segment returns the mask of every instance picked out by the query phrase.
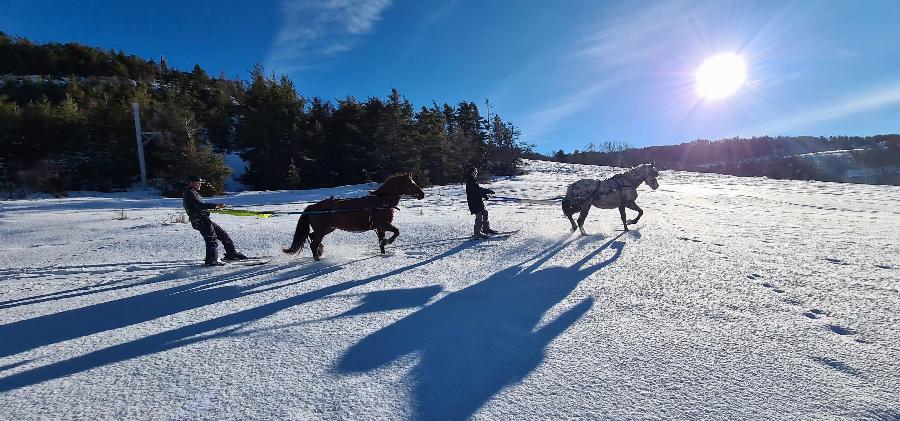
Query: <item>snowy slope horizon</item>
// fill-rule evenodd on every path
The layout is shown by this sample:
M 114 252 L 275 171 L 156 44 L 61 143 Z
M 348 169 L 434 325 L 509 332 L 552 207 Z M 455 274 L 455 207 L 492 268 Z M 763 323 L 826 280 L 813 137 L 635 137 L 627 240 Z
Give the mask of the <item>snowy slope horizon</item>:
M 633 232 L 621 233 L 617 211 L 593 209 L 586 225 L 589 237 L 573 235 L 558 206 L 499 201 L 488 203 L 493 228 L 519 231 L 505 240 L 467 241 L 472 221 L 461 185 L 427 188 L 425 200 L 404 199 L 394 221 L 402 232 L 386 258 L 376 254 L 375 235 L 337 232 L 325 238 L 325 260 L 313 263 L 306 248 L 300 257 L 283 256 L 277 249 L 291 239 L 297 216 L 258 219 L 213 215 L 247 254 L 276 256 L 268 265 L 202 269 L 202 239 L 188 224 L 170 223 L 181 210 L 181 200 L 128 195 L 0 202 L 0 232 L 5 240 L 0 268 L 0 419 L 91 418 L 187 419 L 204 418 L 381 419 L 744 418 L 801 419 L 845 418 L 892 419 L 900 417 L 900 275 L 900 187 L 777 180 L 665 171 L 655 192 L 642 185 L 637 202 L 646 213 Z M 543 199 L 564 195 L 566 185 L 581 178 L 608 178 L 613 168 L 527 161 L 527 175 L 496 180 L 488 186 L 500 196 Z M 363 195 L 372 185 L 302 191 L 246 192 L 215 199 L 236 207 L 290 211 L 331 195 Z M 128 219 L 115 219 L 124 208 Z

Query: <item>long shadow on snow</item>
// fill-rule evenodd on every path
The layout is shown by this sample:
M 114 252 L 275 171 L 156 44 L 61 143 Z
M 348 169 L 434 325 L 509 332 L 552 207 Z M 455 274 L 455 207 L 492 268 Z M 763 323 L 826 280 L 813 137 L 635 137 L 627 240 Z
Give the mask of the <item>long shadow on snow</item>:
M 348 281 L 253 308 L 203 321 L 61 361 L 0 378 L 0 393 L 89 370 L 95 368 L 208 340 L 232 335 L 247 324 L 274 314 L 283 310 L 392 276 L 433 262 L 462 251 L 474 244 L 470 242 L 457 246 L 431 258 L 378 275 L 359 280 Z M 5 344 L 1 346 L 5 355 L 11 355 L 11 351 L 22 352 L 25 346 L 40 346 L 75 337 L 65 332 L 54 332 L 36 339 L 21 341 L 13 335 L 26 334 L 20 330 L 26 326 L 18 325 L 14 331 L 1 330 L 15 324 L 0 326 L 0 337 L 16 339 L 11 342 L 12 346 Z M 80 323 L 103 323 L 108 330 L 110 323 L 122 324 L 106 320 L 124 317 L 133 323 L 139 321 L 127 314 L 128 310 L 141 312 L 140 308 L 131 307 L 137 304 L 129 301 L 129 305 L 119 304 L 112 308 L 96 308 L 89 313 L 90 318 L 82 316 Z M 231 287 L 226 291 L 218 291 L 194 297 L 197 306 L 245 295 L 246 288 Z M 51 315 L 53 323 L 61 323 L 65 326 L 53 326 L 50 319 L 39 321 L 39 328 L 52 329 L 76 328 L 82 332 L 78 336 L 103 331 L 94 328 L 77 326 L 61 317 Z M 172 307 L 167 307 L 166 301 L 173 294 L 166 294 L 140 304 L 162 306 L 165 311 L 146 309 L 153 317 L 166 311 L 174 312 Z M 341 265 L 334 265 L 337 267 L 321 269 L 301 280 L 265 289 L 270 290 L 310 279 L 327 269 L 331 271 L 338 270 Z M 268 282 L 272 283 L 287 279 L 283 277 Z M 193 288 L 204 288 L 206 284 L 194 285 Z M 176 288 L 182 293 L 186 292 L 185 287 Z M 250 293 L 256 293 L 264 291 L 257 289 Z M 115 310 L 115 314 L 102 313 Z
M 451 294 L 413 314 L 370 335 L 351 347 L 340 360 L 334 370 L 343 373 L 357 373 L 373 370 L 414 352 L 419 358 L 417 365 L 409 374 L 415 380 L 411 398 L 415 419 L 463 419 L 470 416 L 502 388 L 522 380 L 541 363 L 547 345 L 581 317 L 593 304 L 593 298 L 586 298 L 539 329 L 538 324 L 545 313 L 571 293 L 582 280 L 619 258 L 626 243 L 617 240 L 624 234 L 619 234 L 571 266 L 538 268 L 571 243 L 561 242 L 546 250 L 529 266 L 517 265 L 496 273 L 483 281 Z M 612 255 L 597 263 L 586 265 L 589 261 L 608 248 L 614 249 Z
M 263 332 L 271 332 L 301 326 L 312 323 L 323 322 L 349 317 L 409 308 L 420 307 L 424 305 L 444 289 L 439 284 L 425 287 L 406 289 L 395 289 L 376 291 L 360 294 L 362 298 L 359 305 L 341 314 L 318 319 L 308 320 L 251 330 L 245 329 L 231 335 L 232 337 L 247 336 Z
M 245 285 L 238 285 L 239 281 L 269 274 L 286 268 L 282 266 L 260 268 L 248 268 L 240 271 L 208 277 L 194 282 L 60 312 L 0 325 L 0 338 L 5 338 L 0 344 L 0 357 L 14 355 L 31 349 L 140 323 L 196 308 L 291 285 L 294 283 L 279 283 L 292 277 L 312 275 L 317 276 L 340 269 L 340 265 L 311 265 L 299 268 L 283 275 Z M 145 285 L 177 279 L 185 275 L 181 270 L 152 278 L 139 284 Z M 113 290 L 136 285 L 105 288 L 104 290 Z
M 3 309 L 65 299 L 152 284 L 171 280 L 173 275 L 179 271 L 173 271 L 168 273 L 155 276 L 139 282 L 131 282 L 141 279 L 141 276 L 137 276 L 115 279 L 93 285 L 74 288 L 4 301 L 0 301 L 0 309 Z M 57 274 L 61 270 L 73 272 L 68 268 L 114 267 L 144 264 L 144 262 L 127 263 L 75 266 L 58 266 L 28 270 L 27 275 L 49 276 Z M 184 269 L 198 266 L 195 260 L 169 261 L 176 264 L 167 264 L 167 266 L 140 268 L 131 272 L 137 272 L 141 270 L 150 270 L 177 267 Z M 89 270 L 75 274 L 88 276 L 94 274 Z M 102 273 L 121 272 L 118 270 L 110 270 Z
M 359 315 L 416 307 L 424 305 L 432 298 L 444 289 L 439 285 L 432 285 L 424 287 L 405 289 L 395 289 L 370 292 L 363 295 L 360 305 L 339 315 L 328 318 L 334 319 Z

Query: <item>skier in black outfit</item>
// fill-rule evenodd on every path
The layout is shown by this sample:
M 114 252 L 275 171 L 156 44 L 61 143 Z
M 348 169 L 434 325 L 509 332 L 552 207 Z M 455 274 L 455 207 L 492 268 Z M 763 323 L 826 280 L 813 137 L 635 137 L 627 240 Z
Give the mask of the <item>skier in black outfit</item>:
M 200 232 L 206 244 L 205 266 L 220 266 L 225 264 L 218 260 L 217 240 L 222 242 L 226 252 L 223 260 L 228 261 L 244 260 L 248 257 L 235 250 L 234 243 L 226 232 L 217 224 L 211 221 L 209 210 L 224 207 L 223 203 L 204 203 L 198 192 L 203 181 L 199 176 L 190 176 L 188 180 L 188 184 L 183 194 L 183 205 L 193 228 Z
M 488 214 L 483 201 L 490 194 L 494 194 L 493 190 L 480 187 L 477 182 L 478 169 L 473 167 L 466 173 L 466 191 L 467 201 L 470 212 L 476 216 L 475 220 L 473 238 L 487 238 L 486 234 L 497 234 L 498 232 L 491 229 L 489 223 Z

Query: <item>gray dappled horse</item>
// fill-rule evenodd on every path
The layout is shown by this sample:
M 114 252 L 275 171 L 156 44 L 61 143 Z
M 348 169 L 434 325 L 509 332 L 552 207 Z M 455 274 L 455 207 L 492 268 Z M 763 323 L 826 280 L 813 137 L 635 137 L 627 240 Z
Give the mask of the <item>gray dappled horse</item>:
M 634 203 L 638 195 L 636 189 L 641 183 L 645 182 L 654 190 L 659 187 L 656 177 L 660 174 L 650 163 L 637 166 L 621 174 L 617 174 L 607 180 L 582 179 L 570 185 L 562 202 L 562 208 L 565 215 L 572 224 L 572 232 L 580 228 L 582 235 L 587 235 L 583 227 L 584 222 L 592 205 L 604 209 L 618 208 L 621 216 L 625 231 L 628 231 L 628 225 L 637 223 L 643 213 L 642 209 Z M 625 207 L 638 212 L 638 216 L 632 220 L 626 220 Z M 572 217 L 576 211 L 580 213 L 577 222 Z

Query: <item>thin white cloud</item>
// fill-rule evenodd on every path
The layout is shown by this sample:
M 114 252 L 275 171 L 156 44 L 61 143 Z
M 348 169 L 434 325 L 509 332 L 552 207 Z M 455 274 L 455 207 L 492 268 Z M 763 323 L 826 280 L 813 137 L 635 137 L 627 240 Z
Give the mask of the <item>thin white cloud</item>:
M 534 141 L 552 131 L 558 123 L 594 104 L 594 100 L 602 91 L 628 80 L 641 65 L 653 60 L 660 52 L 652 46 L 674 28 L 685 24 L 692 16 L 690 3 L 677 0 L 639 5 L 628 2 L 608 15 L 613 17 L 603 21 L 572 51 L 566 53 L 571 62 L 568 66 L 575 69 L 589 69 L 594 77 L 568 94 L 556 99 L 551 104 L 544 104 L 527 118 L 522 130 L 528 141 Z
M 796 130 L 808 130 L 815 124 L 838 119 L 863 112 L 900 104 L 900 83 L 889 84 L 840 100 L 830 101 L 827 105 L 823 105 L 803 111 L 788 117 L 767 122 L 754 128 L 741 131 L 742 135 L 754 135 L 769 134 L 774 135 L 789 134 Z
M 645 8 L 628 3 L 619 10 L 611 13 L 614 17 L 597 25 L 596 31 L 582 42 L 580 48 L 574 52 L 574 56 L 586 59 L 596 65 L 606 68 L 615 68 L 629 65 L 641 60 L 654 57 L 657 53 L 651 46 L 673 28 L 685 23 L 692 15 L 689 3 L 677 0 L 654 3 Z
M 593 99 L 602 91 L 610 86 L 615 84 L 618 80 L 610 79 L 605 79 L 601 81 L 593 83 L 576 93 L 567 95 L 563 99 L 532 113 L 525 123 L 525 130 L 528 140 L 533 140 L 538 137 L 552 131 L 554 125 L 559 122 L 572 115 L 585 109 L 591 105 Z
M 305 0 L 282 0 L 281 7 L 283 22 L 267 58 L 267 67 L 281 73 L 310 67 L 320 60 L 348 51 L 353 48 L 361 35 L 371 32 L 384 10 L 391 5 L 391 0 L 329 0 L 325 1 Z
M 812 68 L 805 68 L 805 69 L 789 74 L 783 77 L 766 81 L 762 79 L 754 79 L 747 82 L 747 86 L 752 89 L 766 89 L 774 87 L 786 82 L 796 80 L 806 73 L 810 72 Z

